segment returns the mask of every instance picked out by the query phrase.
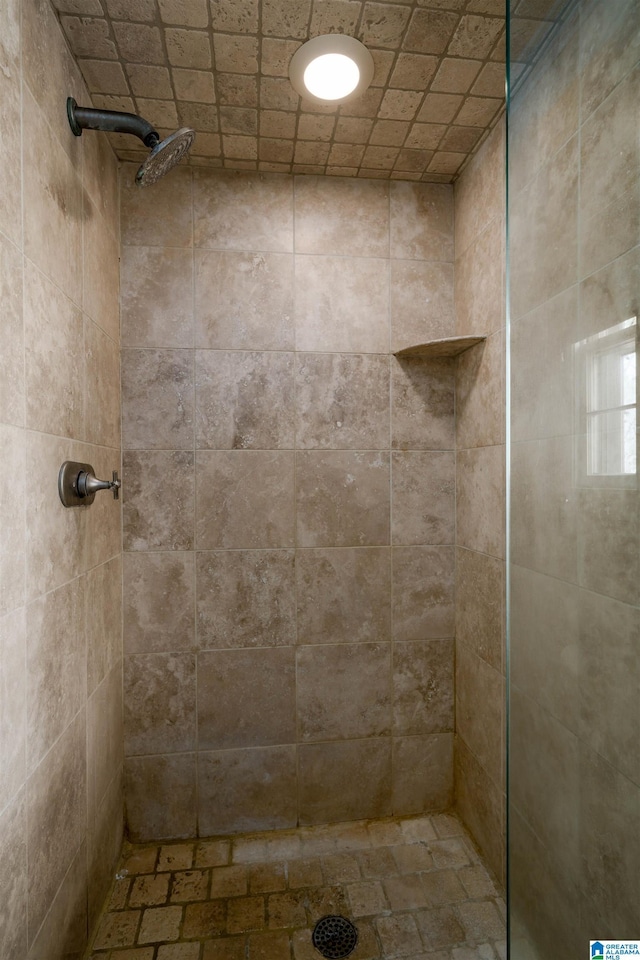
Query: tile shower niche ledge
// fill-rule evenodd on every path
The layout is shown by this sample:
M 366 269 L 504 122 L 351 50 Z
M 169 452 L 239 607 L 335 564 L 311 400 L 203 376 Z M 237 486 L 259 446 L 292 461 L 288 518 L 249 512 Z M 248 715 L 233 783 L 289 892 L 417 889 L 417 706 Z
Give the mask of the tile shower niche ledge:
M 418 357 L 430 358 L 447 357 L 455 357 L 472 347 L 487 340 L 486 336 L 469 336 L 465 337 L 453 337 L 433 340 L 403 348 L 394 352 L 394 356 L 401 358 Z

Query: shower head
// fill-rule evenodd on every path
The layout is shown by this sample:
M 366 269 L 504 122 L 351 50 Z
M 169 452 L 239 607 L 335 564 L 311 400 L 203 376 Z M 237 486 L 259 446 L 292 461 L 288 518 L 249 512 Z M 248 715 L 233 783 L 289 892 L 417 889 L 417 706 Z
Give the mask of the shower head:
M 152 151 L 139 169 L 136 176 L 136 183 L 141 186 L 153 184 L 178 163 L 190 148 L 195 138 L 195 132 L 189 128 L 182 128 L 160 142 L 160 136 L 150 123 L 138 115 L 122 112 L 79 107 L 74 99 L 70 97 L 67 100 L 67 115 L 72 132 L 77 136 L 81 136 L 83 129 L 91 129 L 106 132 L 115 132 L 135 135 Z
M 138 170 L 135 179 L 139 186 L 151 185 L 156 182 L 178 163 L 189 150 L 195 137 L 195 132 L 189 128 L 182 128 L 154 146 L 150 153 Z

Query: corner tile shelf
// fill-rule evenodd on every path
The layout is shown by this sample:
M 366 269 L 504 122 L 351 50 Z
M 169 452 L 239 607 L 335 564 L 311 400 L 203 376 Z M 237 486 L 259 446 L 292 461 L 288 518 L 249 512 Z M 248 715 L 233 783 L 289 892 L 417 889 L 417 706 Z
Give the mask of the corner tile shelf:
M 486 336 L 467 337 L 455 337 L 433 340 L 420 344 L 409 346 L 394 352 L 394 356 L 401 358 L 421 357 L 431 358 L 455 357 L 472 347 L 487 340 Z

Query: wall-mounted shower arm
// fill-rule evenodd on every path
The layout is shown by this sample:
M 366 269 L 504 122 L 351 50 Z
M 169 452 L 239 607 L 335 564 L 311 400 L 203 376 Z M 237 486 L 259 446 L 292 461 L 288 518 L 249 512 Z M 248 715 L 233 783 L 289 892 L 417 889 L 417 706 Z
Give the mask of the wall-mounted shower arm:
M 130 113 L 97 109 L 84 107 L 79 107 L 73 97 L 68 97 L 67 102 L 67 111 L 70 127 L 75 136 L 81 136 L 83 129 L 129 134 L 136 136 L 149 148 L 153 149 L 160 141 L 160 136 L 151 124 L 142 117 Z

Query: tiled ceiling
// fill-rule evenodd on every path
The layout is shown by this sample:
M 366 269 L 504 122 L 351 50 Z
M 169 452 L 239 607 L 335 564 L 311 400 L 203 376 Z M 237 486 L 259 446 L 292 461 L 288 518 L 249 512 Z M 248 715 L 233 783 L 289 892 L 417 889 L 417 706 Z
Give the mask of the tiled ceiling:
M 97 107 L 139 113 L 156 126 L 162 137 L 184 125 L 198 132 L 189 162 L 226 168 L 448 182 L 454 180 L 500 114 L 504 100 L 505 43 L 504 0 L 161 0 L 52 0 Z M 331 32 L 348 33 L 364 42 L 374 57 L 375 73 L 371 88 L 357 100 L 336 107 L 317 105 L 299 98 L 288 81 L 288 64 L 295 50 L 308 38 Z M 111 135 L 118 157 L 137 161 L 148 153 L 134 137 Z M 545 16 L 550 0 L 520 0 L 531 7 L 532 22 Z

